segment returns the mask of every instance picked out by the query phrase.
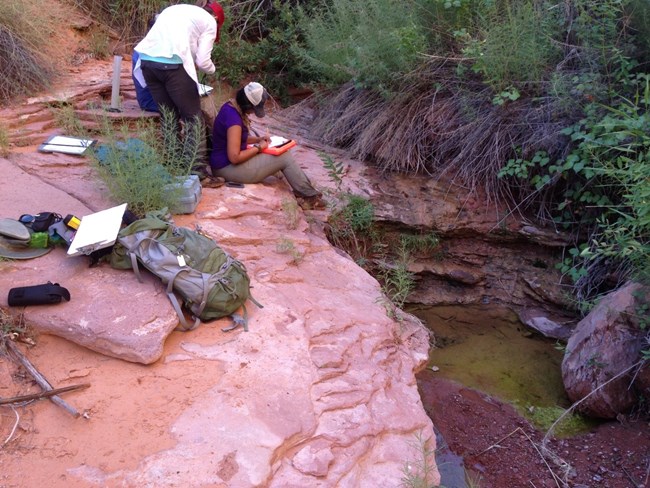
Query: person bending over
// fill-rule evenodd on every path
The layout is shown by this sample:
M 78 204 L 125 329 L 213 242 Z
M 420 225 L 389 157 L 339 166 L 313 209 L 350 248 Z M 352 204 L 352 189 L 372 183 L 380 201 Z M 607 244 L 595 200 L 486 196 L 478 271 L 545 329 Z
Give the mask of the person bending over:
M 264 105 L 269 96 L 266 89 L 258 82 L 252 82 L 237 91 L 236 96 L 222 105 L 214 121 L 212 139 L 213 146 L 210 161 L 213 175 L 221 176 L 227 181 L 242 183 L 258 183 L 281 170 L 302 205 L 310 208 L 323 208 L 322 194 L 313 187 L 309 179 L 298 165 L 289 151 L 276 155 L 261 153 L 269 145 L 268 137 L 258 137 L 251 134 L 249 115 L 253 113 L 258 117 L 265 117 Z
M 184 4 L 173 5 L 166 8 L 158 15 L 155 22 L 147 34 L 135 48 L 139 56 L 139 62 L 134 69 L 134 75 L 141 86 L 149 90 L 158 107 L 169 109 L 176 119 L 183 122 L 185 134 L 191 137 L 199 137 L 197 141 L 184 141 L 189 155 L 197 146 L 205 157 L 205 139 L 203 130 L 191 127 L 196 124 L 201 124 L 202 118 L 197 69 L 207 74 L 213 74 L 216 68 L 211 59 L 211 55 L 214 43 L 219 41 L 220 30 L 225 18 L 222 7 L 217 2 L 202 2 L 203 6 Z

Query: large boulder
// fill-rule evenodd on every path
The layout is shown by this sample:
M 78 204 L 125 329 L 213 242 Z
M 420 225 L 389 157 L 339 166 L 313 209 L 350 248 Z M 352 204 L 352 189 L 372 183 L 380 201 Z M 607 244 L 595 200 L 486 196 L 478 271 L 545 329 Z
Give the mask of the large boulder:
M 641 327 L 638 309 L 643 303 L 647 303 L 650 293 L 639 284 L 630 283 L 605 297 L 577 326 L 567 345 L 566 353 L 562 365 L 562 372 L 565 388 L 571 401 L 580 402 L 577 409 L 586 415 L 599 418 L 614 418 L 619 414 L 630 410 L 638 400 L 635 390 L 631 385 L 636 371 L 647 332 Z

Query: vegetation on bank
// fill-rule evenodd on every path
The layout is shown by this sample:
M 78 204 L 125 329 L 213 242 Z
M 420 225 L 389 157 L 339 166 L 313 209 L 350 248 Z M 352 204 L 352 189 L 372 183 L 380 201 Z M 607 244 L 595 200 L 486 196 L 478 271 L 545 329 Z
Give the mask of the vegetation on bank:
M 576 243 L 559 265 L 579 302 L 588 303 L 632 276 L 643 279 L 650 271 L 650 168 L 648 163 L 650 84 L 650 0 L 415 0 L 397 3 L 391 0 L 261 0 L 257 2 L 222 0 L 227 18 L 220 44 L 214 47 L 219 77 L 235 86 L 254 76 L 281 98 L 290 87 L 307 86 L 315 90 L 318 115 L 312 133 L 327 143 L 345 147 L 351 156 L 368 160 L 384 171 L 412 172 L 444 177 L 466 187 L 486 190 L 489 200 L 509 203 L 511 209 L 544 226 L 572 232 Z M 35 28 L 34 19 L 42 26 L 49 9 L 34 10 L 40 1 L 9 0 L 10 9 L 3 9 L 0 33 L 2 63 L 1 100 L 42 87 L 52 71 L 37 49 L 48 29 Z M 128 49 L 143 36 L 154 14 L 174 1 L 147 0 L 142 2 L 73 0 L 67 2 L 109 25 Z

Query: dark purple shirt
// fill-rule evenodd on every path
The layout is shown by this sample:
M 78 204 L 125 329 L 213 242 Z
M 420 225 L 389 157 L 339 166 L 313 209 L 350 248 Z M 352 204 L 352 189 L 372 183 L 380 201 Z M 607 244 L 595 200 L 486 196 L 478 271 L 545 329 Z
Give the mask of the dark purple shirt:
M 232 163 L 228 160 L 227 149 L 227 130 L 236 124 L 242 128 L 242 137 L 240 145 L 240 150 L 246 150 L 249 131 L 245 126 L 239 113 L 231 104 L 227 102 L 221 108 L 214 122 L 212 136 L 212 150 L 210 158 L 210 166 L 215 170 L 223 168 Z

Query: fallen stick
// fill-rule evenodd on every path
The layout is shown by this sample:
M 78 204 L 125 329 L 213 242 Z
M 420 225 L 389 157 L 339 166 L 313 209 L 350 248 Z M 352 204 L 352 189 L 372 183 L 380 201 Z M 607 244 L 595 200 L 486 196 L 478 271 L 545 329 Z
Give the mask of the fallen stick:
M 52 391 L 53 388 L 43 375 L 39 372 L 19 350 L 12 340 L 8 340 L 4 342 L 8 349 L 34 378 L 39 385 L 46 391 Z M 48 398 L 53 402 L 67 411 L 77 419 L 81 414 L 56 394 Z
M 15 403 L 19 403 L 38 399 L 51 397 L 59 394 L 71 391 L 88 388 L 90 385 L 88 382 L 83 384 L 74 385 L 58 388 L 52 389 L 48 391 L 44 391 L 37 393 L 30 394 L 13 397 L 4 399 L 0 398 L 0 405 Z

